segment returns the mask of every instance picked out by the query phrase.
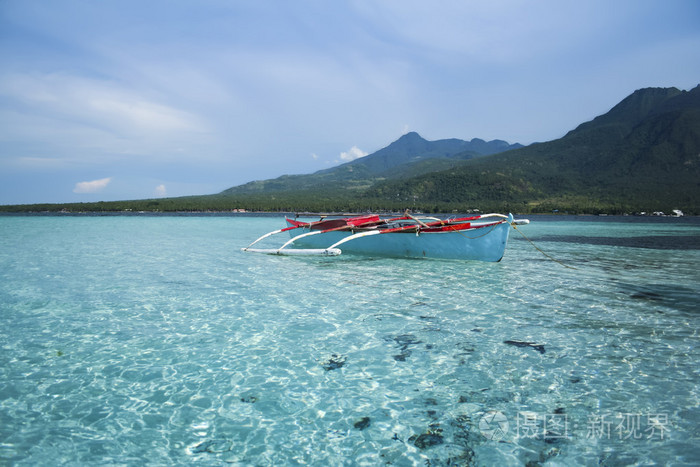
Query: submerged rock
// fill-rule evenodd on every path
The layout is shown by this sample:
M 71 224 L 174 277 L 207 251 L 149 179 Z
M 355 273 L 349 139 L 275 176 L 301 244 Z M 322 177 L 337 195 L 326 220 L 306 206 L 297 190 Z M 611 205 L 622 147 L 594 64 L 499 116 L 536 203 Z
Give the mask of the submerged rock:
M 518 347 L 527 347 L 532 348 L 542 354 L 545 354 L 545 349 L 544 344 L 537 344 L 532 342 L 516 341 L 511 340 L 507 340 L 503 343 L 510 345 Z
M 327 371 L 335 370 L 344 366 L 346 362 L 347 358 L 344 356 L 340 356 L 336 354 L 332 354 L 331 358 L 326 361 L 327 362 L 322 363 L 322 367 Z
M 230 451 L 232 448 L 232 443 L 227 440 L 217 439 L 205 441 L 199 444 L 192 449 L 192 453 L 220 453 Z
M 357 421 L 353 425 L 355 429 L 357 429 L 361 431 L 370 426 L 371 422 L 371 421 L 370 417 L 363 417 Z
M 400 347 L 403 350 L 407 349 L 409 345 L 415 345 L 423 343 L 419 340 L 414 335 L 410 334 L 406 334 L 400 335 L 394 337 L 393 339 Z
M 437 445 L 442 444 L 444 440 L 443 436 L 439 430 L 434 431 L 430 430 L 425 433 L 418 435 L 414 435 L 410 437 L 408 441 L 413 443 L 413 444 L 420 449 L 425 449 Z
M 415 335 L 409 334 L 403 334 L 405 335 L 400 335 L 390 338 L 398 345 L 401 352 L 397 355 L 394 355 L 393 358 L 397 361 L 406 361 L 406 358 L 411 356 L 412 350 L 408 347 L 417 345 L 423 343 L 423 342 L 417 339 Z
M 661 301 L 664 297 L 658 293 L 649 291 L 640 291 L 630 295 L 630 297 L 634 299 L 638 299 L 654 301 Z

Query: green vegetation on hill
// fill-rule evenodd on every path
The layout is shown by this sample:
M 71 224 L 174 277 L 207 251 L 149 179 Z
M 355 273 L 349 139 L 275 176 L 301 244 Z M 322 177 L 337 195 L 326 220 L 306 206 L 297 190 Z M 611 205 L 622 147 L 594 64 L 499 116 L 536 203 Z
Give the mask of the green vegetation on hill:
M 255 211 L 369 211 L 414 209 L 429 212 L 446 212 L 479 209 L 483 211 L 600 213 L 622 213 L 682 210 L 688 214 L 700 214 L 700 90 L 699 86 L 690 91 L 654 88 L 638 90 L 603 115 L 581 125 L 560 139 L 524 147 L 500 141 L 425 140 L 416 133 L 409 133 L 385 148 L 363 158 L 329 169 L 306 175 L 286 175 L 275 179 L 251 182 L 214 195 L 132 201 L 20 206 L 0 206 L 0 211 L 146 211 L 193 211 L 245 209 Z
M 427 141 L 415 132 L 411 132 L 404 135 L 396 141 L 372 154 L 335 167 L 304 175 L 285 175 L 274 179 L 251 182 L 225 190 L 222 195 L 236 195 L 281 192 L 306 192 L 310 190 L 330 194 L 339 190 L 353 194 L 369 187 L 378 181 L 405 178 L 448 168 L 462 163 L 466 160 L 493 154 L 522 146 L 518 144 L 511 145 L 504 141 L 496 140 L 488 142 L 478 139 L 467 141 L 452 139 Z

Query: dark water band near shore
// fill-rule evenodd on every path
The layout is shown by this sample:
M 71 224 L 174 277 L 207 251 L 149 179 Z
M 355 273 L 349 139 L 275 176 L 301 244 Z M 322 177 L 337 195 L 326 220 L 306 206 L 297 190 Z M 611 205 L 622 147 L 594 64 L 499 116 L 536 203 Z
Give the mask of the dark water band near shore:
M 651 236 L 619 237 L 604 237 L 570 236 L 546 235 L 530 239 L 536 242 L 557 242 L 598 245 L 639 248 L 662 250 L 700 250 L 700 236 L 696 235 L 674 236 L 661 236 L 657 235 Z M 512 238 L 518 240 L 517 235 Z

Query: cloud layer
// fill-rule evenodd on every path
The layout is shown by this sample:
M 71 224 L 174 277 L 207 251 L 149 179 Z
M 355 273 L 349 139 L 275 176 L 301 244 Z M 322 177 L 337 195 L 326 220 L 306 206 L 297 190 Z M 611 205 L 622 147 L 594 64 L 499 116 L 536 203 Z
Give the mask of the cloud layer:
M 100 192 L 109 185 L 113 178 L 109 177 L 107 178 L 99 179 L 97 180 L 80 182 L 76 183 L 73 192 L 79 194 L 96 193 Z
M 0 3 L 0 203 L 72 201 L 85 192 L 70 190 L 73 180 L 90 180 L 106 173 L 118 180 L 101 194 L 118 199 L 153 196 L 153 180 L 168 186 L 168 196 L 211 193 L 248 181 L 319 170 L 339 161 L 349 161 L 390 144 L 409 127 L 426 138 L 499 139 L 526 144 L 558 138 L 577 125 L 603 113 L 637 88 L 655 86 L 695 87 L 700 77 L 700 3 L 694 0 L 674 0 L 673 7 L 649 0 L 530 1 L 468 2 L 453 0 L 435 3 L 393 0 L 378 2 L 204 2 L 138 1 L 64 2 L 59 9 L 50 0 Z M 36 187 L 35 179 L 58 180 Z

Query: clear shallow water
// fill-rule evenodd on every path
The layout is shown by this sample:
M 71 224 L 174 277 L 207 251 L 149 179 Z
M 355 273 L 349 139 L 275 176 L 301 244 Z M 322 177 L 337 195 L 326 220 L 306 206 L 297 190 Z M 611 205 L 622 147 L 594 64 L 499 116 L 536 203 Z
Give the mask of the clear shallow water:
M 282 227 L 282 218 L 218 217 L 0 217 L 0 465 L 121 464 L 274 465 L 464 465 L 619 465 L 652 464 L 693 465 L 700 462 L 699 249 L 700 223 L 693 219 L 670 220 L 539 218 L 519 229 L 554 258 L 577 269 L 569 269 L 544 257 L 514 230 L 502 263 L 382 259 L 277 257 L 242 253 L 238 250 L 265 232 Z M 663 238 L 656 246 L 646 236 Z M 677 250 L 667 246 L 678 237 Z

